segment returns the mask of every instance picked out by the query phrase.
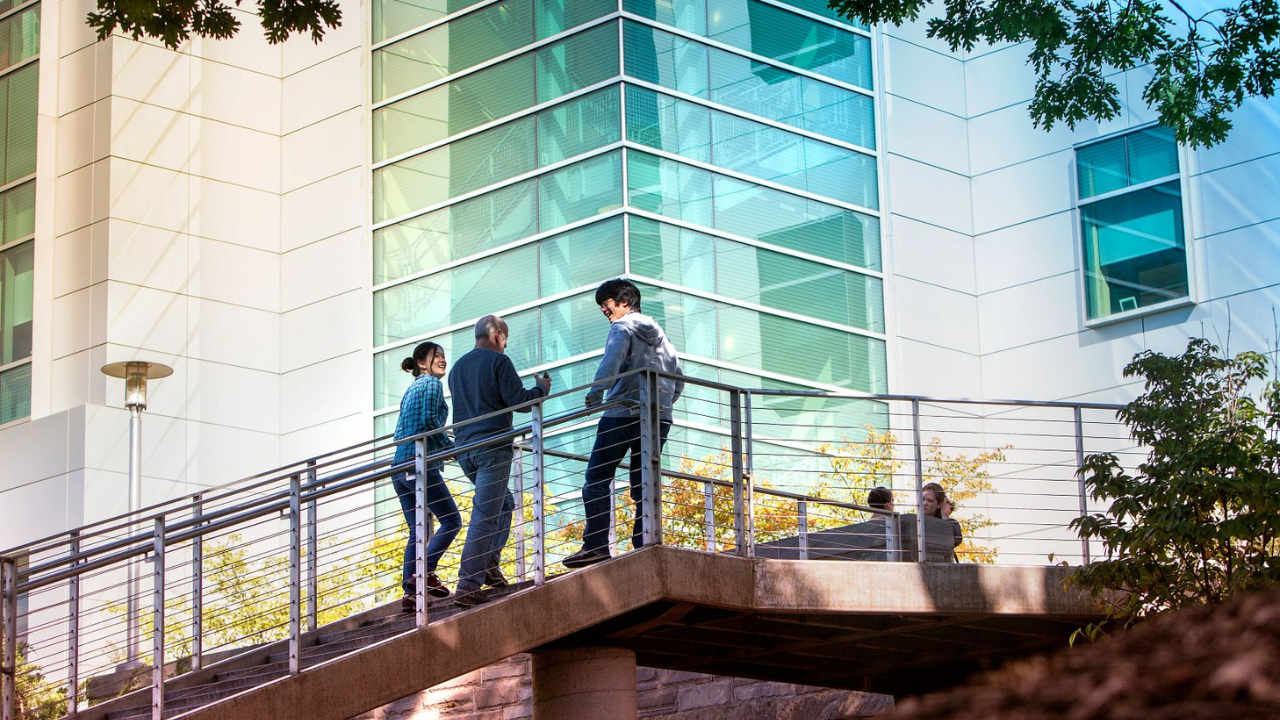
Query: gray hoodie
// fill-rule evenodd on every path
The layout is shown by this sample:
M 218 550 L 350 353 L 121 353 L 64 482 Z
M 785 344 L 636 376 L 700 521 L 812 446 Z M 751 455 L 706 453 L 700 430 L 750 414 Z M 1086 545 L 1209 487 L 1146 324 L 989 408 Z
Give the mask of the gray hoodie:
M 599 381 L 638 368 L 645 367 L 677 375 L 682 375 L 674 345 L 652 318 L 638 312 L 631 312 L 611 324 L 605 347 L 605 353 L 595 377 L 596 382 L 587 394 L 588 403 L 599 403 L 607 391 L 607 401 L 622 399 L 639 400 L 639 375 L 624 377 L 611 383 Z M 659 379 L 660 413 L 662 419 L 671 420 L 672 407 L 684 390 L 684 381 L 665 377 Z M 606 410 L 603 415 L 607 417 L 639 417 L 639 406 L 625 405 Z

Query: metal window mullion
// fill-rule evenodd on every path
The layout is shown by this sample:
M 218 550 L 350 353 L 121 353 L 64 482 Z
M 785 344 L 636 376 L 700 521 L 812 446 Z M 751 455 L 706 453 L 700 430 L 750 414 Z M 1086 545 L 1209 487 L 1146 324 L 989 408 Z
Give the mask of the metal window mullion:
M 1076 203 L 1078 208 L 1083 208 L 1096 203 L 1124 196 L 1128 194 L 1148 189 L 1176 181 L 1181 185 L 1181 173 L 1175 173 L 1163 177 L 1096 195 L 1085 198 L 1079 198 Z
M 20 70 L 37 63 L 40 58 L 40 53 L 38 52 L 32 56 L 1 70 L 0 71 L 0 79 L 15 73 Z M 6 18 L 0 18 L 1 23 Z M 32 175 L 28 177 L 34 177 L 34 173 Z
M 0 13 L 0 22 L 6 20 L 15 15 L 16 15 L 33 6 L 39 4 L 40 0 L 32 0 L 16 6 L 7 11 Z

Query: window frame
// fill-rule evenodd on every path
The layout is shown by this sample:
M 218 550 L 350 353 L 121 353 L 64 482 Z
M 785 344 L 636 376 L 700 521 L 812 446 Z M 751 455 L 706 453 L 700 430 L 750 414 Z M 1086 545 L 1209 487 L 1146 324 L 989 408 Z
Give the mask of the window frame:
M 1159 125 L 1158 119 L 1131 126 L 1126 129 L 1076 143 L 1071 146 L 1072 158 L 1069 167 L 1069 183 L 1072 199 L 1072 207 L 1074 252 L 1079 279 L 1078 312 L 1085 329 L 1092 329 L 1180 308 L 1193 306 L 1199 303 L 1199 286 L 1195 258 L 1196 239 L 1193 232 L 1191 204 L 1189 198 L 1190 176 L 1187 169 L 1191 154 L 1186 146 L 1176 142 L 1178 165 L 1178 172 L 1087 198 L 1080 199 L 1078 153 L 1083 148 L 1124 137 Z M 1187 275 L 1187 296 L 1094 318 L 1089 318 L 1087 265 L 1084 249 L 1083 209 L 1091 205 L 1174 181 L 1178 180 Z

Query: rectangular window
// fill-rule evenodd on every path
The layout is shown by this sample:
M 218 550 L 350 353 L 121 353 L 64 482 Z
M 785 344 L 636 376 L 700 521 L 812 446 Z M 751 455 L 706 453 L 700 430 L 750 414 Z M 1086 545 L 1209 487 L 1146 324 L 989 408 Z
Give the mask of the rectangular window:
M 1088 319 L 1097 319 L 1189 297 L 1189 284 L 1177 147 L 1172 130 L 1156 126 L 1077 148 L 1077 170 Z

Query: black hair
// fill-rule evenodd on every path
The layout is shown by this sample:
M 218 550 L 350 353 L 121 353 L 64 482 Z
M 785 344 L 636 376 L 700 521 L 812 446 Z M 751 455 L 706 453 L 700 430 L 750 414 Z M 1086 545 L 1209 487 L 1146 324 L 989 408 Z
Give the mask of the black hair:
M 425 341 L 416 346 L 411 357 L 405 357 L 401 364 L 401 369 L 406 372 L 410 372 L 416 379 L 422 372 L 419 363 L 426 361 L 429 356 L 442 351 L 442 347 L 437 343 L 429 341 Z
M 886 509 L 887 504 L 893 501 L 893 493 L 888 489 L 884 487 L 877 487 L 869 491 L 867 498 L 867 505 L 876 509 Z
M 598 288 L 595 294 L 596 305 L 602 305 L 610 299 L 619 304 L 626 304 L 637 312 L 641 312 L 641 294 L 637 286 L 630 280 L 623 278 L 613 278 L 602 283 Z

